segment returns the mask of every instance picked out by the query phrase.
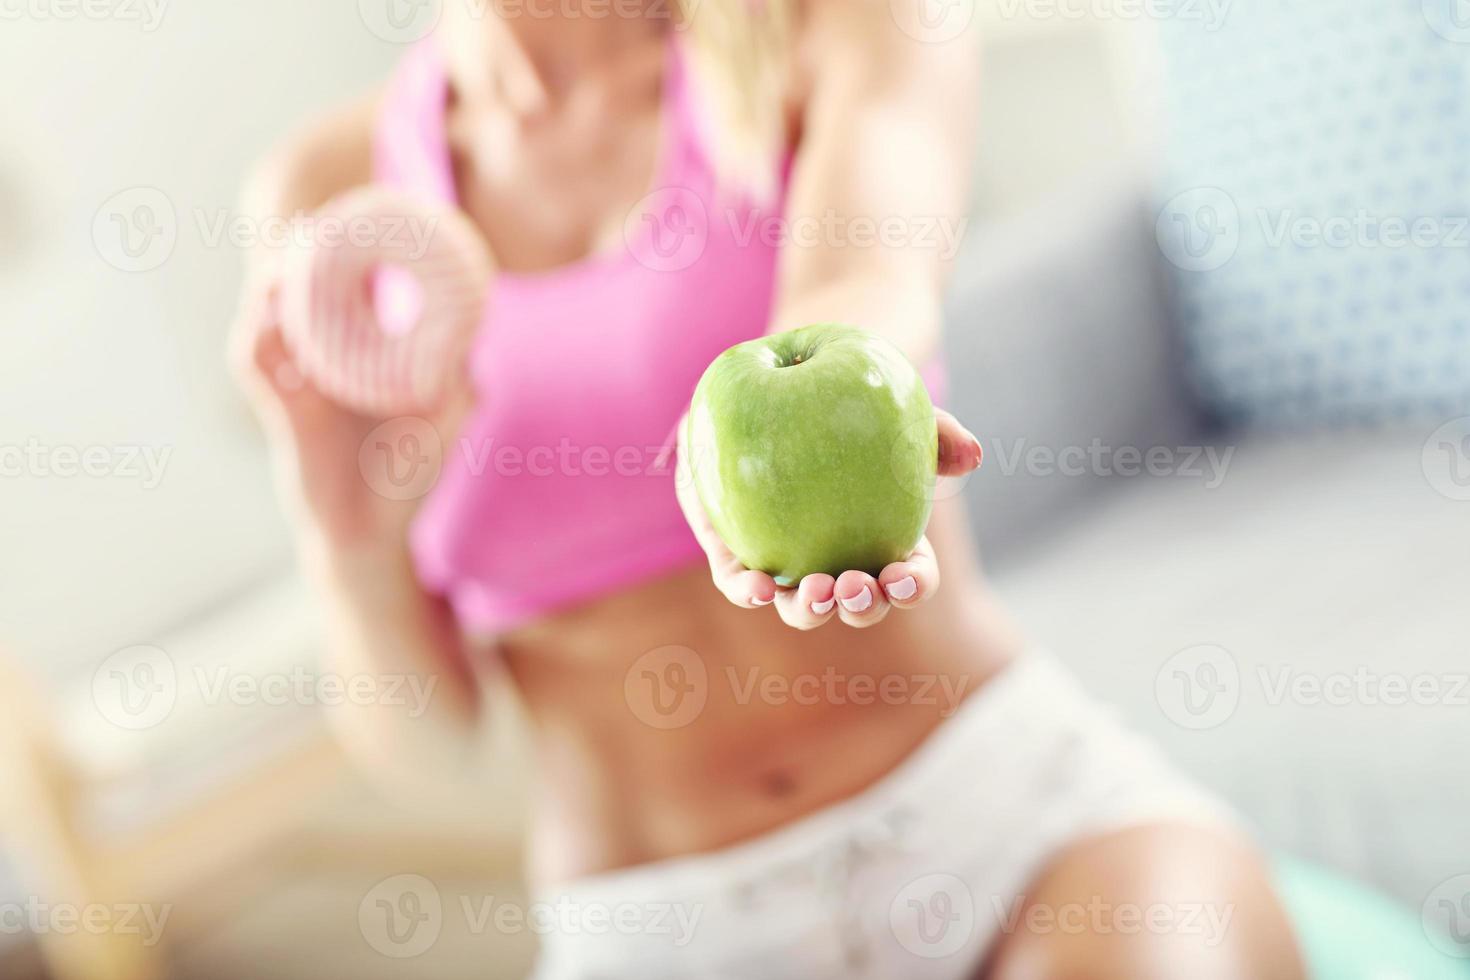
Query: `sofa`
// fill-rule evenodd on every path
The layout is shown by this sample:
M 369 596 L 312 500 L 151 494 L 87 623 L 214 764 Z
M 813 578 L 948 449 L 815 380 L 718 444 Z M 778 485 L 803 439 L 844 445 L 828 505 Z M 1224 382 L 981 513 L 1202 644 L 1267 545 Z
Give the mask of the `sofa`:
M 1355 431 L 1237 431 L 1220 424 L 1193 394 L 1175 322 L 1171 275 L 1154 234 L 1156 213 L 1138 167 L 1097 174 L 1024 217 L 977 230 L 956 271 L 946 337 L 952 408 L 980 434 L 987 461 L 963 491 L 992 580 L 1031 636 L 1065 661 L 1091 690 L 1164 747 L 1179 766 L 1232 803 L 1267 848 L 1317 861 L 1367 882 L 1418 910 L 1470 869 L 1470 655 L 1470 442 L 1444 438 L 1463 431 L 1464 420 Z

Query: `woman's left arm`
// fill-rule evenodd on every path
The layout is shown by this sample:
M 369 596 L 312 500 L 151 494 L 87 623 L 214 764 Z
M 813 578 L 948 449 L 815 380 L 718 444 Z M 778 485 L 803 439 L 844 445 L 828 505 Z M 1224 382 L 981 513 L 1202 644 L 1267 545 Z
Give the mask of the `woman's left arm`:
M 785 214 L 791 226 L 780 260 L 777 298 L 771 333 L 815 322 L 846 322 L 880 334 L 903 350 L 915 364 L 923 365 L 938 352 L 943 286 L 964 229 L 972 151 L 978 53 L 968 33 L 943 43 L 920 41 L 896 24 L 890 0 L 818 0 L 810 5 L 801 50 L 800 74 L 805 80 L 799 144 Z
M 944 280 L 963 229 L 970 161 L 972 106 L 976 59 L 972 44 L 962 38 L 943 44 L 925 43 L 904 32 L 891 16 L 889 0 L 817 0 L 810 9 L 802 55 L 807 78 L 799 145 L 785 216 L 789 224 L 780 261 L 776 306 L 769 333 L 817 322 L 842 322 L 881 334 L 921 366 L 937 354 Z M 745 568 L 716 534 L 685 471 L 676 480 L 681 506 L 709 559 L 713 582 L 735 604 L 751 608 L 774 603 L 783 621 L 797 629 L 812 629 L 835 617 L 856 628 L 876 625 L 894 608 L 917 606 L 938 591 L 940 569 L 926 537 L 906 560 L 889 564 L 875 577 L 861 570 L 808 575 L 794 588 L 778 588 L 769 574 Z M 937 411 L 941 475 L 959 475 L 978 467 L 981 456 L 979 441 L 946 412 Z M 680 425 L 680 466 L 688 464 Z

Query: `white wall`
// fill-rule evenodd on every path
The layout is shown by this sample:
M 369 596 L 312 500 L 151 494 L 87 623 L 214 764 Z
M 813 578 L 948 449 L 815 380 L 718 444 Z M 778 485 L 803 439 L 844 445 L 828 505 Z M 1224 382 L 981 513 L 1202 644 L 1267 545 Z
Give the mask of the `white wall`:
M 47 14 L 0 22 L 0 253 L 0 445 L 142 447 L 171 454 L 161 483 L 149 490 L 130 477 L 0 477 L 0 643 L 46 664 L 98 655 L 148 636 L 151 630 L 244 580 L 269 572 L 284 553 L 284 537 L 257 457 L 254 434 L 228 389 L 221 351 L 237 284 L 239 257 L 234 247 L 206 245 L 194 216 L 228 212 L 247 168 L 285 127 L 305 114 L 360 90 L 384 72 L 398 51 L 363 29 L 355 3 L 199 0 L 168 5 L 155 29 L 120 17 L 144 4 L 119 3 L 112 20 L 58 19 L 59 3 L 41 7 Z M 110 266 L 100 254 L 91 229 L 98 208 L 116 193 L 141 184 L 161 189 L 177 212 L 178 242 L 170 259 L 153 271 L 129 273 Z

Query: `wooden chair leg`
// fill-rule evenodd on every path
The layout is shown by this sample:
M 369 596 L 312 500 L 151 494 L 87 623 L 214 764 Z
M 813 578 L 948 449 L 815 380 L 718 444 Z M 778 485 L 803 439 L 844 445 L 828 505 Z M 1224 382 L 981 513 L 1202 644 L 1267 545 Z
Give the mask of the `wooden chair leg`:
M 16 845 L 37 888 L 29 901 L 41 927 L 36 935 L 49 972 L 57 980 L 161 980 L 166 974 L 159 936 L 153 936 L 141 911 L 145 896 L 129 895 L 125 883 L 112 880 L 106 863 L 79 831 L 77 823 L 77 782 L 44 721 L 48 714 L 34 687 L 16 666 L 0 658 L 0 716 L 11 720 L 0 758 L 0 776 L 12 792 L 5 794 L 10 810 L 0 815 L 7 839 Z M 140 910 L 129 922 L 122 919 L 131 906 Z

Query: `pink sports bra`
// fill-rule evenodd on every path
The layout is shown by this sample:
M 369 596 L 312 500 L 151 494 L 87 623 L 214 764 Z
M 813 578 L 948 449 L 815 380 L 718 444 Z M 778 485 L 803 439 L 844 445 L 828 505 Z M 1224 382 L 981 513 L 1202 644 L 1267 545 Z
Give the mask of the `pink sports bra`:
M 702 555 L 676 504 L 671 466 L 655 465 L 706 366 L 722 349 L 765 332 L 771 310 L 777 248 L 760 230 L 771 212 L 722 192 L 698 133 L 680 46 L 671 41 L 665 87 L 660 160 L 645 210 L 626 227 L 626 248 L 539 274 L 497 273 L 469 357 L 477 402 L 453 447 L 446 446 L 444 469 L 410 532 L 417 569 L 426 587 L 448 596 L 463 627 L 477 633 L 501 632 L 546 613 L 655 577 Z M 376 182 L 448 203 L 458 203 L 446 132 L 448 77 L 439 51 L 427 42 L 411 50 L 388 86 L 376 135 L 374 168 Z

